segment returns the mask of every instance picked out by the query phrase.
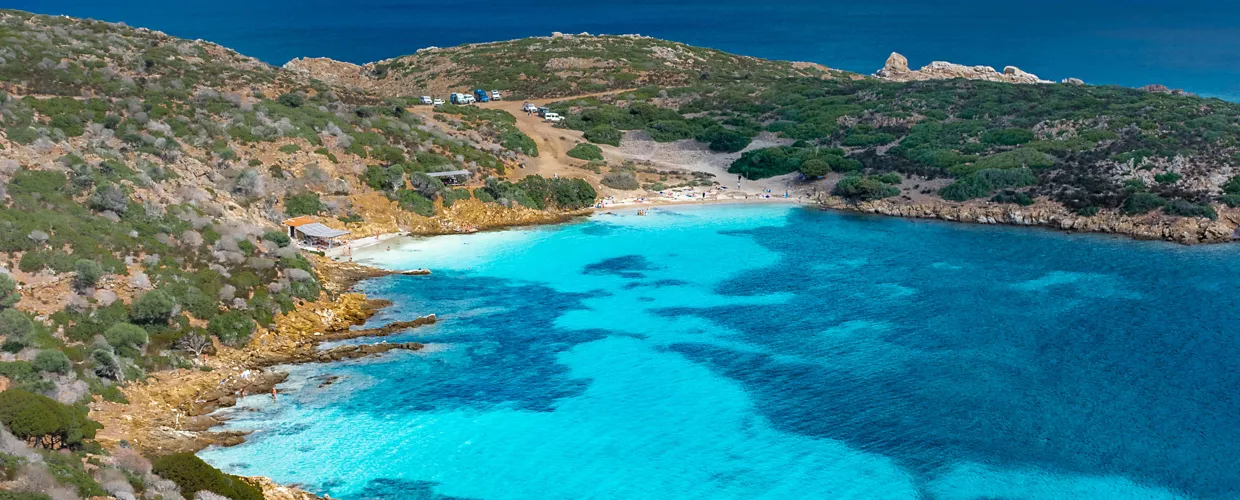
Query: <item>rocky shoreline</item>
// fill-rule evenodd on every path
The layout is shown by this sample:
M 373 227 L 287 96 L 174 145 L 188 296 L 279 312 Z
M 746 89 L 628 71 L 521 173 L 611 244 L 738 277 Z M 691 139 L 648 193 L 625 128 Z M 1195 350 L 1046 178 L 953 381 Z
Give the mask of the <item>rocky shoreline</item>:
M 1175 217 L 1152 214 L 1134 217 L 1112 212 L 1104 212 L 1094 216 L 1083 216 L 1068 211 L 1062 207 L 1038 204 L 1026 207 L 1003 204 L 962 204 L 947 202 L 912 203 L 888 200 L 874 200 L 854 203 L 835 196 L 825 196 L 818 199 L 819 206 L 827 209 L 908 218 L 920 218 L 979 224 L 1000 224 L 1024 226 L 1037 226 L 1073 232 L 1087 232 L 1117 234 L 1144 240 L 1163 240 L 1188 245 L 1212 243 L 1227 243 L 1236 241 L 1240 220 L 1236 213 L 1220 213 L 1218 219 Z
M 275 387 L 287 379 L 288 374 L 271 368 L 282 365 L 309 363 L 326 363 L 375 355 L 395 350 L 417 351 L 424 347 L 416 342 L 358 344 L 319 349 L 321 343 L 361 338 L 380 338 L 436 322 L 436 315 L 430 314 L 369 329 L 355 329 L 390 302 L 370 299 L 359 293 L 342 293 L 332 297 L 325 295 L 317 301 L 299 303 L 294 310 L 276 318 L 271 328 L 257 330 L 247 345 L 237 348 L 214 343 L 215 354 L 200 356 L 195 367 L 152 373 L 146 381 L 122 388 L 128 403 L 100 401 L 91 404 L 90 417 L 104 425 L 95 439 L 107 448 L 129 447 L 151 454 L 196 452 L 213 445 L 232 446 L 244 442 L 248 432 L 214 430 L 224 421 L 213 412 L 235 405 L 243 396 L 270 393 L 278 399 Z M 336 289 L 351 287 L 358 280 L 392 273 L 388 271 L 349 263 L 336 263 L 324 258 L 319 268 L 324 276 L 349 277 L 345 282 L 332 281 Z M 320 498 L 292 486 L 281 486 L 266 478 L 256 477 L 250 479 L 274 499 L 307 499 Z

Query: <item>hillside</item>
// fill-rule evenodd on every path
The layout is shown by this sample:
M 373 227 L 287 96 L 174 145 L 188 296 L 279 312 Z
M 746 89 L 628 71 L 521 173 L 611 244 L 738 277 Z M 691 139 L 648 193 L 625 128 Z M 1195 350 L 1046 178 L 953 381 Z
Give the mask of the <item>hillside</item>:
M 697 82 L 763 81 L 788 77 L 819 77 L 845 74 L 816 64 L 775 61 L 730 54 L 715 50 L 635 35 L 557 35 L 446 48 L 425 48 L 413 54 L 359 66 L 325 59 L 296 59 L 286 64 L 284 68 L 341 86 L 360 89 L 386 96 L 444 96 L 451 92 L 462 92 L 477 88 L 502 89 L 515 99 L 562 97 L 646 86 L 679 86 Z
M 791 187 L 832 193 L 852 202 L 870 204 L 865 210 L 902 215 L 943 213 L 956 220 L 994 219 L 991 213 L 960 211 L 960 207 L 1006 206 L 1014 214 L 1036 203 L 1038 223 L 1192 242 L 1230 240 L 1240 218 L 1235 210 L 1240 201 L 1240 104 L 1176 93 L 1031 80 L 1029 84 L 924 77 L 925 81 L 895 82 L 874 78 L 789 78 L 763 82 L 697 82 L 683 86 L 644 89 L 612 96 L 565 100 L 551 107 L 569 117 L 564 125 L 584 132 L 585 139 L 618 147 L 625 141 L 700 142 L 721 155 L 742 152 L 726 170 L 753 180 L 779 176 Z M 898 204 L 919 205 L 915 211 L 894 207 Z
M 293 245 L 279 221 L 304 214 L 358 237 L 405 231 L 431 234 L 554 220 L 594 202 L 594 188 L 579 179 L 504 178 L 538 151 L 498 114 L 477 115 L 459 130 L 408 110 L 406 101 L 341 87 L 268 65 L 207 42 L 185 40 L 119 24 L 0 10 L 0 339 L 0 422 L 34 449 L 6 445 L 0 452 L 0 489 L 76 489 L 59 498 L 102 496 L 112 476 L 136 478 L 127 489 L 178 498 L 138 455 L 136 469 L 90 439 L 98 429 L 87 417 L 116 422 L 159 407 L 188 413 L 202 394 L 186 393 L 140 407 L 103 407 L 122 403 L 156 372 L 176 386 L 206 376 L 197 387 L 214 387 L 227 376 L 268 365 L 251 344 L 308 334 L 283 319 L 341 287 L 324 279 L 328 260 Z M 123 435 L 108 443 L 129 442 L 151 458 L 164 454 L 146 436 Z M 150 430 L 209 445 L 205 429 L 162 428 Z M 446 186 L 427 172 L 469 170 L 464 186 Z M 27 425 L 39 407 L 51 426 Z M 55 460 L 53 448 L 73 449 L 72 459 Z M 81 468 L 88 457 L 104 467 Z M 306 342 L 280 342 L 303 350 Z

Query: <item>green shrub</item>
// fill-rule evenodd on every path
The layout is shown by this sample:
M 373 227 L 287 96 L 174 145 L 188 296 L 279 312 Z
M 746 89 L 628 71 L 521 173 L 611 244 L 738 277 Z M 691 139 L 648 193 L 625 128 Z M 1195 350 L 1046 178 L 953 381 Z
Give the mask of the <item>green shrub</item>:
M 285 153 L 289 153 L 289 154 L 298 152 L 302 149 L 296 144 L 288 144 L 280 147 L 278 151 Z
M 41 372 L 47 372 L 63 374 L 68 373 L 71 369 L 71 363 L 67 356 L 61 351 L 53 349 L 44 349 L 37 353 L 32 365 L 35 369 Z
M 614 146 L 619 146 L 624 132 L 607 125 L 599 125 L 584 132 L 584 138 L 592 143 L 601 144 L 606 144 Z
M 8 186 L 9 194 L 14 195 L 21 195 L 38 194 L 44 197 L 53 197 L 63 192 L 69 184 L 66 176 L 62 173 L 54 171 L 45 171 L 21 170 L 15 173 Z
M 34 331 L 34 324 L 30 318 L 24 313 L 13 308 L 9 308 L 0 311 L 0 334 L 12 339 L 18 339 L 26 337 Z
M 1199 217 L 1208 218 L 1212 220 L 1217 218 L 1217 213 L 1212 207 L 1207 204 L 1197 204 L 1181 199 L 1176 199 L 1166 204 L 1163 208 L 1164 213 L 1171 215 L 1187 217 Z
M 1123 206 L 1122 210 L 1125 214 L 1132 215 L 1144 214 L 1166 205 L 1166 200 L 1155 194 L 1143 192 L 1139 192 L 1133 194 L 1127 198 Z
M 0 308 L 6 308 L 14 306 L 19 302 L 21 297 L 17 290 L 17 283 L 8 273 L 0 273 Z
M 1077 210 L 1076 213 L 1081 216 L 1090 217 L 1097 215 L 1100 211 L 1099 207 L 1093 206 L 1086 206 L 1088 207 L 1083 207 Z
M 1055 157 L 1028 147 L 995 154 L 980 159 L 969 166 L 954 167 L 949 169 L 954 175 L 963 176 L 975 171 L 990 169 L 998 170 L 1024 168 L 1046 168 L 1054 165 L 1056 161 Z
M 1240 175 L 1232 177 L 1226 182 L 1221 186 L 1225 194 L 1240 195 Z
M 363 179 L 368 186 L 377 191 L 393 191 L 403 186 L 404 182 L 405 168 L 400 165 L 391 165 L 386 167 L 374 165 L 366 167 Z
M 100 424 L 87 419 L 87 408 L 64 405 L 44 396 L 17 389 L 8 389 L 0 393 L 0 421 L 16 436 L 24 439 L 34 437 L 52 436 L 68 446 L 79 446 L 84 439 L 93 438 Z
M 1004 190 L 995 195 L 991 200 L 998 203 L 1013 203 L 1025 206 L 1031 205 L 1035 203 L 1035 201 L 1028 193 L 1009 190 Z
M 994 144 L 1010 146 L 1022 144 L 1032 141 L 1035 135 L 1029 130 L 1018 128 L 1009 128 L 1009 129 L 989 131 L 982 135 L 982 142 L 989 144 Z
M 799 169 L 802 174 L 803 175 L 810 178 L 819 178 L 828 174 L 831 170 L 830 165 L 824 160 L 816 158 L 812 158 L 803 162 Z
M 295 93 L 286 93 L 281 95 L 277 98 L 277 102 L 282 105 L 292 108 L 300 108 L 304 103 L 304 98 L 301 94 Z
M 821 172 L 821 175 L 811 175 L 802 170 L 804 163 L 816 160 L 826 163 L 829 170 L 839 172 L 849 172 L 861 169 L 862 165 L 858 161 L 844 157 L 845 153 L 842 149 L 832 148 L 818 148 L 791 146 L 780 146 L 749 151 L 744 153 L 729 166 L 728 172 L 740 174 L 749 179 L 759 179 L 800 171 L 808 177 L 820 177 L 826 174 L 816 162 L 811 164 L 810 171 L 815 174 Z
M 603 160 L 602 150 L 597 145 L 586 143 L 579 143 L 567 152 L 568 156 L 579 159 L 588 161 Z
M 277 230 L 264 232 L 263 239 L 276 244 L 280 247 L 286 247 L 291 243 L 291 239 L 286 232 Z
M 238 477 L 226 474 L 214 468 L 191 453 L 180 453 L 159 457 L 152 461 L 152 472 L 177 484 L 183 496 L 190 497 L 200 491 L 209 491 L 236 500 L 260 500 L 264 498 L 261 490 Z
M 119 351 L 134 351 L 139 350 L 148 343 L 149 339 L 147 332 L 139 326 L 127 323 L 118 323 L 108 328 L 104 333 L 104 337 L 111 346 Z
M 900 175 L 894 172 L 888 172 L 872 176 L 876 179 L 886 184 L 898 185 L 903 181 Z
M 645 130 L 652 139 L 658 142 L 670 142 L 678 140 L 691 139 L 695 138 L 700 131 L 688 122 L 681 120 L 662 120 L 647 124 Z
M 1154 176 L 1155 181 L 1161 184 L 1171 184 L 1177 182 L 1181 178 L 1180 174 L 1172 172 L 1164 172 L 1166 173 L 1161 173 Z
M 431 217 L 435 215 L 435 207 L 431 200 L 414 190 L 402 189 L 395 194 L 395 200 L 400 204 L 402 208 L 426 217 Z
M 872 177 L 858 176 L 847 176 L 840 180 L 832 190 L 834 195 L 853 200 L 875 200 L 899 195 L 899 189 L 893 186 L 884 183 Z
M 1240 206 L 1240 194 L 1223 194 L 1219 199 L 1220 202 L 1226 205 L 1231 208 L 1235 208 Z
M 606 175 L 602 178 L 601 183 L 606 186 L 616 189 L 623 190 L 635 190 L 640 188 L 640 184 L 632 174 L 627 172 L 614 172 Z
M 255 323 L 251 317 L 239 311 L 230 311 L 211 318 L 207 328 L 208 332 L 219 338 L 221 342 L 231 346 L 240 346 L 246 343 L 256 327 Z
M 970 199 L 986 197 L 998 189 L 1011 189 L 1029 186 L 1036 184 L 1037 178 L 1029 168 L 1015 168 L 1013 169 L 988 169 L 976 171 L 961 178 L 940 190 L 939 195 L 945 199 L 956 201 L 965 201 Z
M 714 126 L 703 131 L 695 138 L 700 142 L 707 143 L 709 148 L 713 151 L 729 153 L 738 152 L 748 146 L 751 141 L 751 137 L 743 132 L 725 128 L 721 126 Z
M 152 290 L 138 297 L 131 305 L 130 317 L 136 322 L 142 324 L 165 324 L 170 318 L 175 306 L 173 299 L 166 293 L 160 290 Z
M 284 200 L 285 206 L 285 213 L 291 217 L 307 215 L 317 215 L 327 209 L 316 192 L 306 191 L 297 194 L 287 195 Z
M 104 274 L 104 271 L 99 263 L 93 260 L 80 259 L 75 262 L 74 286 L 79 290 L 84 290 L 93 288 Z
M 524 154 L 531 157 L 539 157 L 539 152 L 536 144 L 531 138 L 514 127 L 509 127 L 500 134 L 500 143 L 502 147 L 509 150 Z

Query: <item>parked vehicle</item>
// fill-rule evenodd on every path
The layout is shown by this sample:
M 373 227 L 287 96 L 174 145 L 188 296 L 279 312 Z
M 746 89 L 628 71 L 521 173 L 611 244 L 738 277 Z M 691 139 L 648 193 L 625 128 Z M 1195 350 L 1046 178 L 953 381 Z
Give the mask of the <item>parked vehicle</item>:
M 489 97 L 488 92 L 482 89 L 477 89 L 473 92 L 475 97 L 478 102 L 489 102 Z
M 461 93 L 451 93 L 450 96 L 450 101 L 452 104 L 459 105 L 471 104 L 476 102 L 475 97 L 472 95 Z
M 563 117 L 556 113 L 553 112 L 549 112 L 542 116 L 546 121 L 556 123 L 563 121 Z
M 433 100 L 431 96 L 421 96 L 420 99 L 421 104 L 428 105 L 433 104 Z
M 434 99 L 432 105 L 435 106 L 442 106 L 446 102 L 442 99 Z
M 545 107 L 538 107 L 536 111 L 536 114 L 541 117 L 545 117 L 550 112 L 549 108 Z
M 523 104 L 522 111 L 529 113 L 534 113 L 539 110 L 538 106 L 532 103 L 527 102 Z
M 495 101 L 503 100 L 501 96 L 500 91 L 496 90 L 491 90 L 491 99 Z

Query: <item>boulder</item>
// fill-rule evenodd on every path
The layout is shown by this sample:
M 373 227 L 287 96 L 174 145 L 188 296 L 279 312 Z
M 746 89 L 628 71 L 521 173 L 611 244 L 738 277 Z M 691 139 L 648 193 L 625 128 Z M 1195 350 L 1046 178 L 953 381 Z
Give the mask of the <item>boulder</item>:
M 906 57 L 896 52 L 892 52 L 888 58 L 883 68 L 878 71 L 878 76 L 891 76 L 910 72 L 908 61 Z
M 967 79 L 1026 84 L 1041 83 L 1052 83 L 1013 66 L 1007 66 L 1000 72 L 989 66 L 980 65 L 974 66 L 968 66 L 942 61 L 934 61 L 918 70 L 910 70 L 907 59 L 901 54 L 893 52 L 887 60 L 883 68 L 875 73 L 878 77 L 894 81 L 914 81 L 963 78 Z

